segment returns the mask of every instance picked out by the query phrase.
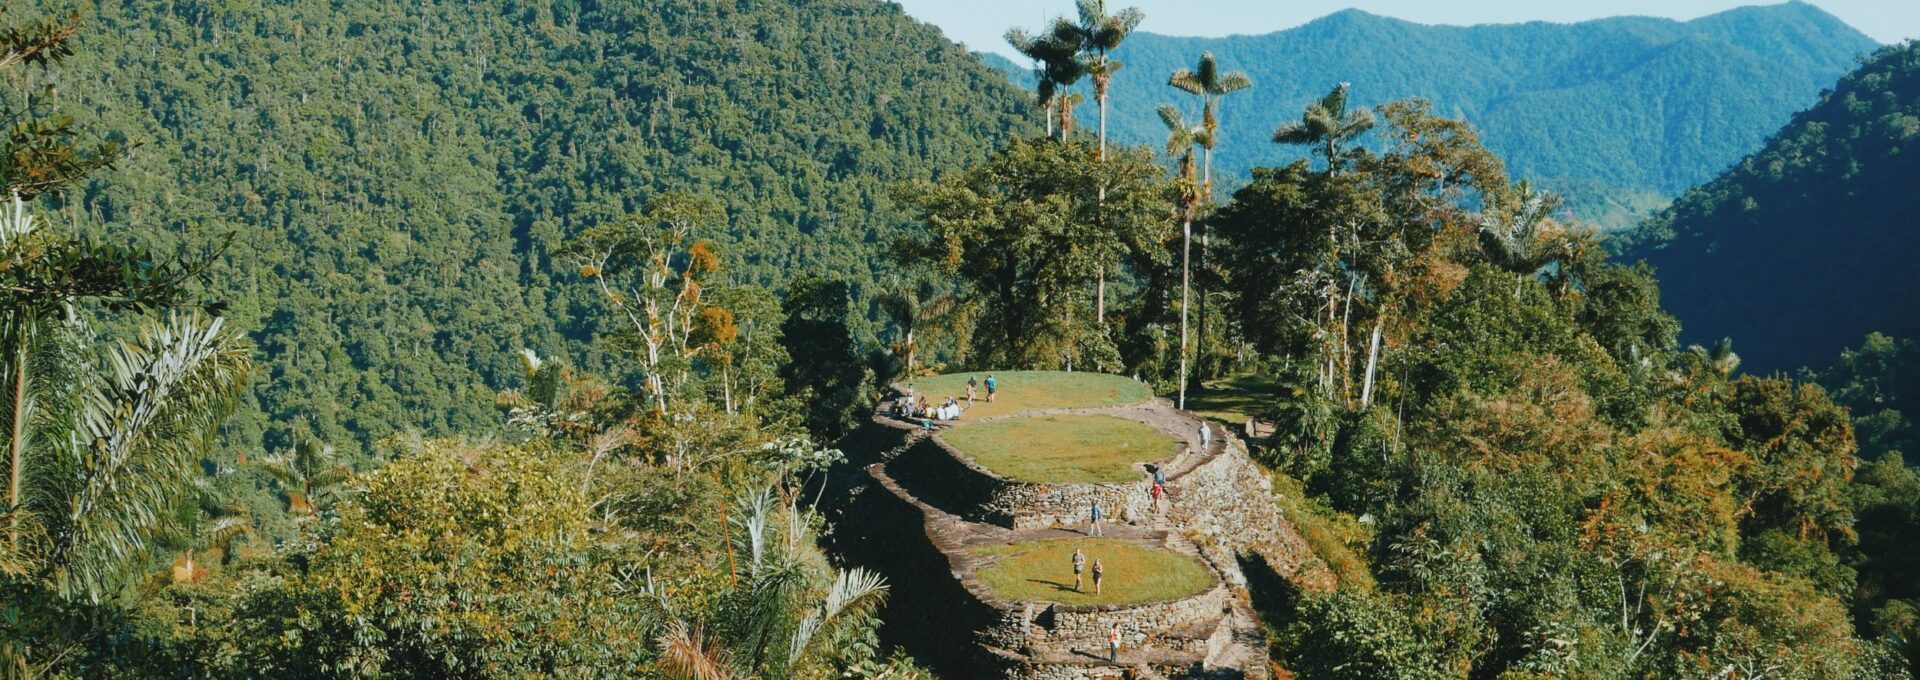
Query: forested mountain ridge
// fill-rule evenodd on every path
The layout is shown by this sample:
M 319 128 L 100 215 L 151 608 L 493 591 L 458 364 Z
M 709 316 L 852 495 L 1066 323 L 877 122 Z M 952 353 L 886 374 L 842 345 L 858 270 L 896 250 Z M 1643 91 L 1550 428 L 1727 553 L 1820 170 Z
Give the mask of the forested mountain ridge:
M 777 286 L 795 272 L 833 271 L 865 284 L 881 264 L 871 248 L 905 223 L 885 187 L 978 157 L 1032 121 L 1014 87 L 895 6 L 866 0 L 612 3 L 424 2 L 180 2 L 109 0 L 79 5 L 86 20 L 75 56 L 51 71 L 54 104 L 89 130 L 123 132 L 141 145 L 113 171 L 95 177 L 62 208 L 88 228 L 164 245 L 234 239 L 211 296 L 231 301 L 233 323 L 254 333 L 263 367 L 250 401 L 229 427 L 229 441 L 244 449 L 287 447 L 297 436 L 366 443 L 407 430 L 477 432 L 498 424 L 491 396 L 519 370 L 518 348 L 573 355 L 597 330 L 584 284 L 551 254 L 579 229 L 632 211 L 662 189 L 691 189 L 725 202 L 728 227 L 699 237 L 717 240 L 731 279 Z
M 1223 106 L 1224 135 L 1214 162 L 1234 182 L 1243 181 L 1250 168 L 1284 163 L 1302 152 L 1268 143 L 1275 126 L 1337 82 L 1351 82 L 1358 103 L 1413 97 L 1430 99 L 1442 113 L 1465 118 L 1481 129 L 1487 144 L 1507 161 L 1514 174 L 1566 195 L 1576 213 L 1610 227 L 1629 226 L 1692 186 L 1705 181 L 1763 141 L 1878 43 L 1810 4 L 1792 3 L 1740 8 L 1684 22 L 1642 17 L 1619 17 L 1572 24 L 1429 26 L 1348 9 L 1292 29 L 1259 35 L 1196 39 L 1139 32 L 1114 54 L 1127 65 L 1115 75 L 1111 124 L 1118 140 L 1155 143 L 1165 135 L 1154 106 L 1171 101 L 1188 110 L 1198 106 L 1165 84 L 1171 71 L 1190 66 L 1202 51 L 1214 52 L 1223 68 L 1247 71 L 1256 85 Z M 1022 83 L 1030 79 L 1028 64 L 990 58 Z
M 1824 365 L 1836 352 L 1874 331 L 1905 338 L 1920 334 L 1920 279 L 1908 260 L 1920 247 L 1915 218 L 1920 210 L 1920 86 L 1920 42 L 1884 48 L 1837 84 L 1817 105 L 1797 115 L 1764 146 L 1718 178 L 1687 193 L 1636 233 L 1633 252 L 1658 268 L 1663 296 L 1695 342 L 1731 337 L 1751 368 L 1772 370 Z

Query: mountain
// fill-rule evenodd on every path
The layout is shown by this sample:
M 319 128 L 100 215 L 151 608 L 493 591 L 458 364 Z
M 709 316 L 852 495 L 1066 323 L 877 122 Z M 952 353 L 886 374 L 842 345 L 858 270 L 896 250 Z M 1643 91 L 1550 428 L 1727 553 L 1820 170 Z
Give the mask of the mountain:
M 228 438 L 243 448 L 279 448 L 308 435 L 351 447 L 407 431 L 484 433 L 499 422 L 493 392 L 519 381 L 518 349 L 573 355 L 595 332 L 598 303 L 553 252 L 582 227 L 631 212 L 663 189 L 689 190 L 724 202 L 730 225 L 714 235 L 732 280 L 777 286 L 799 272 L 833 272 L 865 285 L 883 265 L 874 248 L 908 222 L 887 196 L 890 184 L 979 158 L 1015 131 L 1035 128 L 1017 90 L 933 29 L 876 0 L 781 0 L 522 3 L 512 0 L 287 0 L 282 2 L 95 0 L 77 4 L 87 19 L 76 55 L 55 70 L 48 103 L 77 117 L 81 129 L 123 133 L 141 144 L 129 157 L 58 206 L 86 228 L 159 245 L 204 245 L 231 237 L 212 297 L 228 300 L 235 323 L 252 330 L 264 371 Z
M 1682 322 L 1691 341 L 1702 342 L 1731 336 L 1748 369 L 1770 370 L 1824 365 L 1837 353 L 1875 330 L 1897 337 L 1920 337 L 1920 274 L 1911 261 L 1920 250 L 1920 41 L 1882 49 L 1776 134 L 1761 148 L 1709 183 L 1690 191 L 1640 229 L 1630 250 L 1657 267 L 1664 301 Z
M 1226 68 L 1247 71 L 1256 87 L 1225 98 L 1222 113 L 1226 134 L 1215 163 L 1231 177 L 1244 178 L 1250 167 L 1283 163 L 1302 154 L 1269 142 L 1273 129 L 1339 82 L 1351 82 L 1358 102 L 1380 102 L 1407 97 L 1426 97 L 1442 112 L 1467 118 L 1483 131 L 1486 144 L 1510 163 L 1510 171 L 1567 195 L 1580 215 L 1615 227 L 1633 224 L 1676 195 L 1709 178 L 1752 149 L 1879 44 L 1810 4 L 1796 3 L 1740 8 L 1686 22 L 1628 16 L 1573 24 L 1534 23 L 1461 27 L 1423 25 L 1347 9 L 1292 29 L 1260 35 L 1196 38 L 1137 33 L 1115 55 L 1126 64 L 1116 77 L 1110 125 L 1119 139 L 1158 146 L 1166 134 L 1153 109 L 1166 101 L 1197 111 L 1197 102 L 1165 84 L 1171 70 L 1192 66 L 1203 51 L 1212 51 Z M 1012 68 L 1024 85 L 1031 69 L 1001 59 L 995 65 Z

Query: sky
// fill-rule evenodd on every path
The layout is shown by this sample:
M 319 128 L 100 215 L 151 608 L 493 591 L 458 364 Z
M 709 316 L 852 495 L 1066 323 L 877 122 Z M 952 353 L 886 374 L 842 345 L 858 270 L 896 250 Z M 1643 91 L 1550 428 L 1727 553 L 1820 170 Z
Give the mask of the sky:
M 1535 21 L 1570 22 L 1621 15 L 1655 16 L 1686 20 L 1740 6 L 1765 2 L 1729 0 L 1560 0 L 1527 2 L 1514 0 L 1208 0 L 1109 0 L 1110 7 L 1138 6 L 1147 16 L 1141 30 L 1170 35 L 1205 36 L 1265 33 L 1290 28 L 1349 7 L 1419 23 L 1462 25 Z M 951 38 L 976 50 L 994 51 L 1014 58 L 1002 37 L 1010 26 L 1037 28 L 1050 16 L 1072 12 L 1073 0 L 895 0 L 913 17 L 941 27 Z M 1814 4 L 1882 43 L 1920 37 L 1920 0 L 1812 0 Z

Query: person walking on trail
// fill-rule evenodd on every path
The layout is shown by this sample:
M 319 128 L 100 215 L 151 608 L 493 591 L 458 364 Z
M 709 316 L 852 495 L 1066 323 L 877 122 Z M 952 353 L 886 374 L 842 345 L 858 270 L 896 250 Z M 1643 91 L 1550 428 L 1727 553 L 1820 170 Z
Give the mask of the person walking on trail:
M 1163 466 L 1155 465 L 1152 470 L 1152 479 L 1154 484 L 1164 486 L 1166 483 L 1166 474 Z
M 1077 547 L 1071 558 L 1072 568 L 1075 580 L 1074 590 L 1079 593 L 1083 588 L 1083 574 L 1086 564 L 1086 557 L 1084 552 Z
M 1121 636 L 1119 622 L 1113 622 L 1108 633 L 1109 663 L 1117 663 L 1117 658 L 1120 645 L 1120 640 Z
M 978 379 L 974 376 L 970 376 L 966 384 L 966 398 L 970 408 L 976 399 L 978 384 Z
M 1096 558 L 1093 563 L 1092 570 L 1092 577 L 1096 595 L 1101 595 L 1104 570 L 1102 561 Z
M 1103 536 L 1102 522 L 1103 514 L 1101 508 L 1097 501 L 1090 504 L 1090 527 L 1088 535 L 1093 536 Z
M 1162 484 L 1157 482 L 1152 485 L 1150 492 L 1154 511 L 1159 512 L 1161 508 L 1161 501 L 1164 495 L 1164 489 Z
M 1203 453 L 1209 449 L 1211 438 L 1211 433 L 1209 425 L 1203 421 L 1200 425 L 1199 430 L 1199 437 Z
M 997 389 L 997 381 L 993 375 L 989 374 L 985 379 L 984 384 L 987 394 L 987 401 L 990 403 L 994 402 Z

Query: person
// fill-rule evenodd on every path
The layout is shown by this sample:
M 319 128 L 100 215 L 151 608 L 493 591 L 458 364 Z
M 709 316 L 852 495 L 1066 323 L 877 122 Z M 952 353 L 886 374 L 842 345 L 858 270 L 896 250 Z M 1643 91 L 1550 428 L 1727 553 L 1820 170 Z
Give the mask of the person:
M 1075 580 L 1074 590 L 1077 592 L 1081 591 L 1083 587 L 1083 573 L 1086 563 L 1086 557 L 1082 549 L 1076 548 L 1071 558 L 1072 569 Z
M 1093 562 L 1092 571 L 1092 577 L 1096 595 L 1101 594 L 1104 571 L 1102 560 L 1096 558 Z
M 977 393 L 978 381 L 976 377 L 970 376 L 966 384 L 966 396 L 969 407 L 974 403 Z
M 1164 494 L 1163 484 L 1156 482 L 1152 486 L 1150 492 L 1155 512 L 1159 511 L 1161 507 L 1161 500 Z
M 1153 484 L 1165 486 L 1166 481 L 1165 471 L 1163 466 L 1155 465 L 1152 469 Z
M 1209 425 L 1203 421 L 1200 425 L 1199 432 L 1199 436 L 1203 453 L 1209 449 L 1211 436 Z
M 1120 627 L 1118 621 L 1112 623 L 1108 635 L 1109 657 L 1110 663 L 1117 663 L 1117 657 L 1120 646 Z
M 1090 508 L 1090 529 L 1087 535 L 1096 536 L 1103 536 L 1103 530 L 1101 525 L 1102 515 L 1102 510 L 1097 501 L 1091 503 Z
M 920 415 L 930 417 L 933 415 L 931 406 L 926 397 L 923 395 L 917 398 L 916 413 Z
M 983 382 L 987 392 L 987 401 L 990 403 L 994 402 L 997 389 L 997 381 L 993 375 L 989 374 Z

